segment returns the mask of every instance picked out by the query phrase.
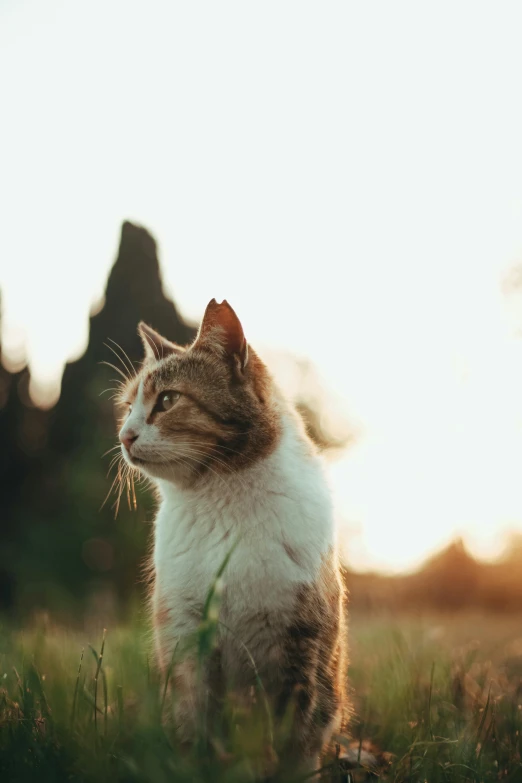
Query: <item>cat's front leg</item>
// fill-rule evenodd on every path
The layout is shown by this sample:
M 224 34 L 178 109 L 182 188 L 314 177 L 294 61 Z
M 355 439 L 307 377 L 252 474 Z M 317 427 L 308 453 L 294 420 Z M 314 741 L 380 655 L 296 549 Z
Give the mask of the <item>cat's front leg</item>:
M 175 642 L 156 646 L 161 677 L 160 697 L 162 701 L 166 690 L 166 695 L 162 718 L 164 723 L 174 729 L 179 740 L 184 745 L 190 745 L 195 741 L 198 734 L 198 722 L 201 718 L 203 703 L 201 688 L 199 681 L 196 655 L 178 655 L 179 648 L 183 644 L 183 640 L 176 640 Z
M 202 708 L 201 688 L 198 686 L 197 663 L 194 657 L 188 657 L 173 667 L 172 686 L 170 704 L 171 713 L 177 737 L 182 745 L 190 746 L 195 742 L 198 735 L 198 722 L 201 718 Z
M 164 722 L 174 728 L 183 744 L 193 743 L 197 735 L 198 719 L 201 709 L 201 689 L 198 684 L 197 660 L 192 635 L 187 634 L 186 622 L 180 625 L 179 618 L 175 618 L 165 602 L 156 595 L 153 601 L 153 613 L 156 660 L 161 676 L 161 699 L 166 690 L 167 697 L 165 701 L 162 718 Z

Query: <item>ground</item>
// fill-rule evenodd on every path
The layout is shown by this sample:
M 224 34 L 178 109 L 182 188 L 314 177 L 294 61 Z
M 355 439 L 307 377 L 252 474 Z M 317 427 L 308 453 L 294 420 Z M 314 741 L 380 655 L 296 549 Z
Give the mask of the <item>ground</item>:
M 103 631 L 71 632 L 42 620 L 23 631 L 0 626 L 0 780 L 9 783 L 137 781 L 156 783 L 175 781 L 239 783 L 253 779 L 268 757 L 265 720 L 252 720 L 231 702 L 225 711 L 230 732 L 226 736 L 212 735 L 210 750 L 183 754 L 161 725 L 163 684 L 158 683 L 150 662 L 148 633 L 138 625 L 107 630 L 101 659 Z M 350 739 L 339 737 L 341 756 L 349 744 L 351 757 L 365 762 L 368 750 L 376 756 L 380 766 L 370 776 L 397 782 L 522 781 L 520 734 L 522 726 L 522 616 L 460 615 L 448 616 L 353 616 L 350 625 L 351 654 L 350 683 L 354 705 Z M 212 646 L 212 627 L 203 628 L 199 642 L 202 655 Z M 336 759 L 323 773 L 324 781 L 342 780 Z M 353 776 L 361 781 L 369 774 L 361 768 Z M 285 773 L 285 781 L 304 779 Z M 262 683 L 259 684 L 259 702 L 262 707 Z

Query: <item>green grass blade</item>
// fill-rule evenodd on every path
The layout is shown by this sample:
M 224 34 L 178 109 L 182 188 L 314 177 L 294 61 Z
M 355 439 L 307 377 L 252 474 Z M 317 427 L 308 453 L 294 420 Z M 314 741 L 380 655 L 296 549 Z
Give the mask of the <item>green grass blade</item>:
M 84 654 L 84 648 L 82 647 L 80 660 L 78 668 L 74 691 L 73 698 L 71 713 L 71 717 L 70 722 L 71 728 L 73 730 L 76 711 L 77 699 L 81 673 Z

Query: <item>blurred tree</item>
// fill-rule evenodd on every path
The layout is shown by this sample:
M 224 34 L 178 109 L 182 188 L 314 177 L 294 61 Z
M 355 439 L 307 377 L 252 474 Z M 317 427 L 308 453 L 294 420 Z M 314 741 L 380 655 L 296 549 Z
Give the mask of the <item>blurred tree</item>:
M 22 608 L 61 606 L 67 609 L 85 600 L 92 589 L 109 596 L 114 588 L 120 607 L 124 606 L 135 589 L 136 578 L 146 545 L 150 498 L 143 492 L 136 512 L 129 510 L 123 502 L 116 520 L 111 500 L 101 509 L 110 484 L 106 477 L 110 456 L 102 463 L 102 455 L 117 441 L 111 392 L 105 393 L 120 375 L 104 361 L 127 373 L 142 357 L 142 348 L 136 329 L 142 319 L 171 339 L 184 345 L 192 340 L 196 330 L 182 320 L 174 304 L 163 292 L 156 243 L 145 229 L 127 222 L 123 224 L 118 255 L 110 273 L 102 306 L 90 319 L 89 342 L 84 356 L 65 367 L 59 401 L 49 414 L 33 408 L 28 395 L 29 371 L 13 376 L 5 368 L 0 369 L 0 436 L 7 448 L 1 450 L 3 524 L 0 528 L 0 587 L 4 606 L 15 601 Z

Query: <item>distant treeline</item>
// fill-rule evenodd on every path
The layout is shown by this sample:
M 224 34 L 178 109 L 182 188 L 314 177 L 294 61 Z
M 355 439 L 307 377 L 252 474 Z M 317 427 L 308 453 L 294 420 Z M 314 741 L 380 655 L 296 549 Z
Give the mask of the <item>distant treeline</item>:
M 369 573 L 363 574 L 346 571 L 346 582 L 350 591 L 351 609 L 370 612 L 414 610 L 441 611 L 474 610 L 513 612 L 522 611 L 522 537 L 514 537 L 509 553 L 501 561 L 494 563 L 477 562 L 466 550 L 462 542 L 457 541 L 431 559 L 416 573 L 392 577 Z

